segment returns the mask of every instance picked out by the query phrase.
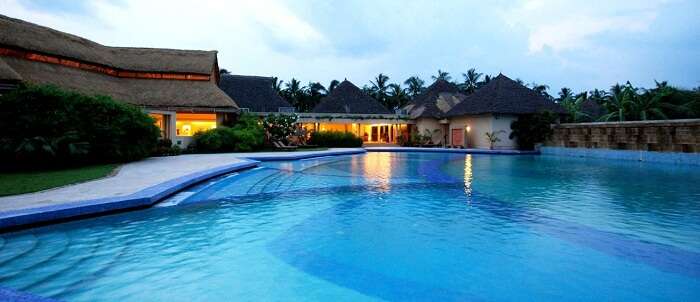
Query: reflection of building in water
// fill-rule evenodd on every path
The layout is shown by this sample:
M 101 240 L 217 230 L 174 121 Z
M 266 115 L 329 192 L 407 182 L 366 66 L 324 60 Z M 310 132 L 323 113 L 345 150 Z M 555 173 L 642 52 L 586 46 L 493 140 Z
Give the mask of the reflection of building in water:
M 372 180 L 379 188 L 382 191 L 386 191 L 390 190 L 391 184 L 390 182 L 392 174 L 392 166 L 390 153 L 384 152 L 372 152 L 374 153 L 369 153 L 364 156 L 364 171 L 365 177 Z
M 465 193 L 468 199 L 468 203 L 471 203 L 472 193 L 472 183 L 473 179 L 472 166 L 472 156 L 473 155 L 469 154 L 465 156 L 464 173 L 464 187 Z

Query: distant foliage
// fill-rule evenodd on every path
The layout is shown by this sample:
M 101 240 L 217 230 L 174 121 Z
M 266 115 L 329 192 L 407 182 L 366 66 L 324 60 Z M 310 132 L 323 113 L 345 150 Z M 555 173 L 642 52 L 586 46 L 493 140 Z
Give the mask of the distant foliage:
M 231 127 L 219 127 L 205 131 L 196 133 L 193 138 L 193 142 L 188 147 L 188 152 L 201 153 L 239 152 L 246 152 L 259 150 L 263 146 L 264 136 L 264 131 L 257 118 L 252 116 L 244 115 Z
M 361 147 L 363 143 L 361 138 L 351 133 L 342 132 L 338 131 L 323 131 L 319 132 L 313 132 L 309 141 L 310 144 L 316 145 L 324 147 Z
M 3 132 L 0 142 L 0 159 L 3 168 L 23 169 L 46 168 L 138 160 L 149 155 L 156 145 L 159 135 L 159 130 L 154 124 L 153 119 L 136 107 L 116 101 L 106 96 L 92 96 L 64 90 L 53 86 L 22 85 L 17 89 L 0 96 L 0 128 Z
M 517 144 L 519 149 L 524 150 L 533 150 L 535 145 L 535 144 L 544 142 L 551 137 L 553 131 L 550 125 L 556 122 L 557 116 L 550 112 L 543 112 L 537 114 L 520 116 L 518 119 L 511 124 L 511 128 L 512 132 L 509 136 L 510 139 L 516 139 Z

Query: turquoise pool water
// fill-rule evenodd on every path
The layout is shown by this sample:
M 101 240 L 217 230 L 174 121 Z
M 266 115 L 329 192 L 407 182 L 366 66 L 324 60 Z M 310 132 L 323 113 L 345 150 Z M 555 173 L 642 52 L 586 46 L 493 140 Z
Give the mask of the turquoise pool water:
M 700 172 L 697 168 L 644 163 L 541 156 L 507 156 L 407 153 L 370 153 L 361 155 L 265 164 L 260 168 L 226 176 L 189 189 L 150 209 L 9 233 L 0 234 L 0 285 L 66 301 L 199 301 L 274 300 L 369 301 L 373 300 L 494 301 L 699 301 L 700 297 Z

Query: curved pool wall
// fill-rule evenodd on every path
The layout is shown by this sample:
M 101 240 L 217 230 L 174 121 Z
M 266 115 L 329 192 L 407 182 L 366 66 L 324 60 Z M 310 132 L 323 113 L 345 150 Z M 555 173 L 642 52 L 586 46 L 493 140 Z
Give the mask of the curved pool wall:
M 167 197 L 195 184 L 226 174 L 258 166 L 259 162 L 270 161 L 289 161 L 313 158 L 357 154 L 367 152 L 418 152 L 441 153 L 475 154 L 518 155 L 540 154 L 536 151 L 498 150 L 466 149 L 431 148 L 398 147 L 369 147 L 364 150 L 322 151 L 313 153 L 268 155 L 260 156 L 249 156 L 242 158 L 243 162 L 200 171 L 165 182 L 125 196 L 103 198 L 70 202 L 54 205 L 29 208 L 0 212 L 0 233 L 19 229 L 89 217 L 148 207 L 154 205 Z
M 125 196 L 103 198 L 70 202 L 54 205 L 29 208 L 0 212 L 0 233 L 19 229 L 72 220 L 149 207 L 185 188 L 218 176 L 255 167 L 262 161 L 282 161 L 297 160 L 320 157 L 346 155 L 364 153 L 364 150 L 347 150 L 343 151 L 323 151 L 311 153 L 270 155 L 262 156 L 252 156 L 241 158 L 241 162 L 195 172 L 142 190 Z

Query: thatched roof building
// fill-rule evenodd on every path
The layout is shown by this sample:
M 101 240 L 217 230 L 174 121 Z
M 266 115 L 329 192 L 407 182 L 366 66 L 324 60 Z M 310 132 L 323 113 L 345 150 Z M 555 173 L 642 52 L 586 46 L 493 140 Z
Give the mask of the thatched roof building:
M 347 80 L 343 80 L 327 97 L 326 95 L 312 111 L 313 113 L 333 113 L 356 114 L 392 114 L 392 112 L 386 108 L 376 100 L 366 94 L 359 88 Z
M 217 51 L 209 51 L 116 47 L 105 46 L 80 37 L 6 16 L 0 15 L 0 82 L 6 84 L 15 81 L 22 81 L 41 84 L 53 84 L 61 87 L 86 93 L 107 95 L 119 100 L 146 108 L 155 109 L 199 111 L 238 111 L 236 103 L 217 87 L 218 76 Z
M 222 75 L 218 86 L 230 97 L 234 100 L 241 109 L 245 108 L 252 112 L 262 113 L 271 112 L 279 112 L 288 111 L 294 107 L 281 97 L 273 87 L 275 79 L 271 77 L 250 76 L 236 75 Z
M 444 115 L 448 117 L 467 115 L 492 114 L 511 114 L 515 115 L 524 114 L 530 114 L 545 111 L 549 111 L 562 114 L 565 113 L 564 108 L 536 92 L 516 82 L 501 73 L 487 84 L 470 95 Z
M 419 118 L 432 118 L 439 119 L 443 118 L 445 114 L 457 104 L 463 101 L 467 96 L 453 83 L 440 79 L 438 79 L 424 91 L 418 95 L 408 104 L 402 108 L 407 111 L 410 117 L 414 119 Z

